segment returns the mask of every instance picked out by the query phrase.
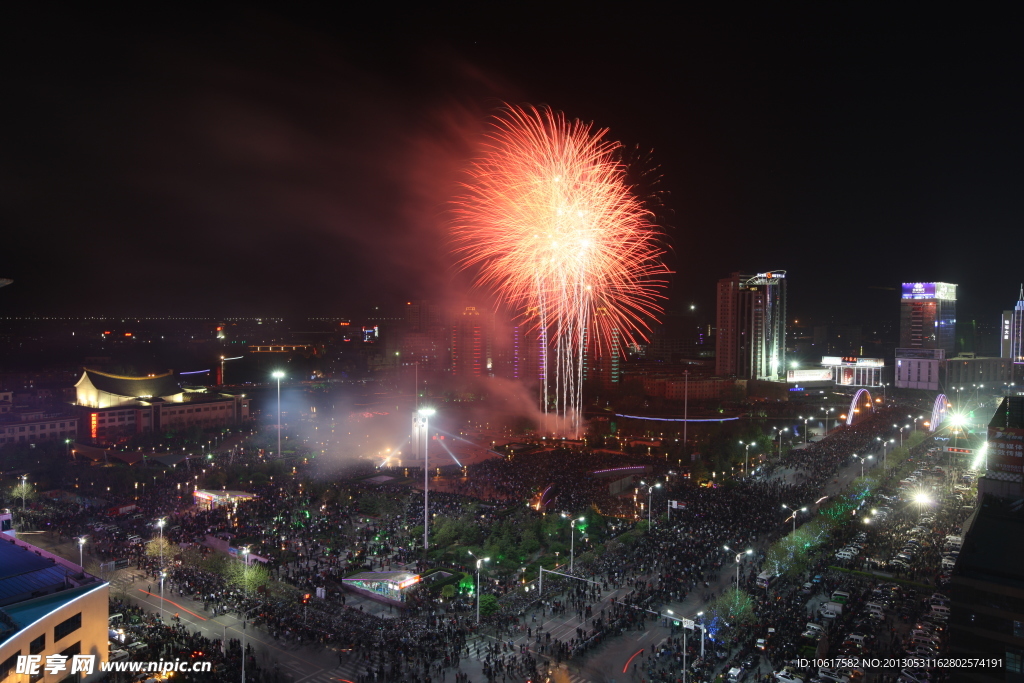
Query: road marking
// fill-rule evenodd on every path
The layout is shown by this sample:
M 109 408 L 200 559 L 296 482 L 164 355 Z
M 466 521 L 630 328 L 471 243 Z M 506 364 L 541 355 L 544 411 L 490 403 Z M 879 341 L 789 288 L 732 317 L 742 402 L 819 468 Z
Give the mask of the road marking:
M 638 638 L 637 637 L 637 641 L 643 640 L 645 638 L 649 635 L 650 635 L 651 631 L 648 631 Z
M 296 683 L 300 683 L 311 677 L 321 673 L 327 669 L 319 669 L 313 673 L 307 675 L 302 678 L 296 680 Z M 299 668 L 297 667 L 291 667 L 294 668 Z

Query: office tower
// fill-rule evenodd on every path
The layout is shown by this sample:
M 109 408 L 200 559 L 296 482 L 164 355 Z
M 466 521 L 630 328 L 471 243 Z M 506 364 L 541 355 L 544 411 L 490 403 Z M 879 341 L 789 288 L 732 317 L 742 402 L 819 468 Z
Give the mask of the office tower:
M 899 349 L 943 349 L 947 358 L 955 354 L 956 296 L 957 285 L 939 282 L 919 283 L 903 283 L 902 288 L 900 320 L 900 338 Z
M 716 374 L 751 379 L 777 381 L 782 380 L 785 370 L 786 328 L 786 271 L 779 270 L 749 275 L 734 273 L 729 277 L 719 280 L 717 291 L 717 319 Z
M 1000 354 L 1002 358 L 1010 358 L 1015 364 L 1024 364 L 1024 286 L 1022 286 L 1016 306 L 1013 310 L 1003 311 L 1000 328 Z

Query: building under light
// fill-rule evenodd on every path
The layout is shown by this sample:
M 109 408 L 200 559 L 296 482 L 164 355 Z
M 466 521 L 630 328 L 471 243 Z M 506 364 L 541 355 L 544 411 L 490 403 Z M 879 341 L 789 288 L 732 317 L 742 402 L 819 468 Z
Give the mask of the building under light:
M 0 681 L 31 681 L 35 683 L 54 683 L 65 680 L 94 681 L 106 676 L 98 663 L 108 661 L 109 584 L 86 572 L 79 565 L 16 538 L 10 530 L 0 533 Z M 51 674 L 42 665 L 37 676 L 14 674 L 18 656 L 40 655 L 40 663 L 45 665 L 49 656 L 65 656 L 68 667 Z M 70 665 L 75 655 L 93 655 L 94 669 L 88 674 L 72 674 Z M 11 512 L 0 510 L 0 528 L 10 529 Z
M 956 337 L 955 333 L 957 284 L 937 282 L 902 283 L 900 318 L 900 348 L 909 349 L 942 349 L 947 356 L 951 356 L 955 351 Z
M 716 375 L 758 380 L 783 381 L 786 368 L 786 271 L 779 270 L 749 275 L 734 273 L 729 277 L 719 280 L 717 290 L 717 318 Z

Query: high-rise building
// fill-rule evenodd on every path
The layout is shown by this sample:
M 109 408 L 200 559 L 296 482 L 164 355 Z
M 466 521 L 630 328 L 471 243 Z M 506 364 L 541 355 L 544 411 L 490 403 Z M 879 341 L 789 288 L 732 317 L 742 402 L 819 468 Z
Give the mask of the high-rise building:
M 1001 318 L 1000 335 L 1000 354 L 1002 358 L 1010 358 L 1014 364 L 1024 364 L 1024 285 L 1022 285 L 1017 304 L 1013 310 L 1004 311 Z
M 719 280 L 717 291 L 717 321 L 716 374 L 751 379 L 777 381 L 782 380 L 785 370 L 786 330 L 786 271 L 779 270 L 749 275 L 734 273 L 729 277 Z
M 479 377 L 491 375 L 492 366 L 490 350 L 491 324 L 490 316 L 482 315 L 480 310 L 475 306 L 466 306 L 452 323 L 450 347 L 451 351 L 451 366 L 452 374 L 457 377 Z
M 900 320 L 900 340 L 899 347 L 905 349 L 942 349 L 947 357 L 955 355 L 956 335 L 956 284 L 936 282 L 919 283 L 903 283 L 902 290 Z

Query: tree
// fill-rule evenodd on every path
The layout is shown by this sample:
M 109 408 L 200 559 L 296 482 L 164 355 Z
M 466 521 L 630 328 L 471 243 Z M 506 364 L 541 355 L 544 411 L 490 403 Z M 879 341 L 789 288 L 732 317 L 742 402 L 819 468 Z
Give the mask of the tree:
M 499 610 L 499 604 L 497 599 L 494 595 L 488 594 L 484 594 L 479 597 L 480 612 L 482 616 L 490 616 Z
M 247 593 L 254 593 L 268 584 L 271 579 L 269 572 L 260 561 L 256 560 L 248 563 L 237 561 L 228 562 L 225 567 L 225 579 L 230 583 L 237 586 Z
M 35 490 L 32 484 L 26 480 L 21 480 L 18 484 L 13 487 L 11 491 L 12 498 L 21 499 L 22 503 L 22 507 L 24 507 L 25 500 L 29 500 L 35 497 Z
M 441 592 L 442 597 L 449 600 L 454 597 L 456 593 L 456 589 L 454 585 L 449 584 L 442 587 Z
M 726 590 L 708 606 L 708 611 L 724 621 L 728 626 L 733 627 L 755 623 L 757 618 L 754 609 L 752 597 L 743 590 L 733 587 Z
M 159 536 L 150 540 L 146 545 L 146 554 L 151 557 L 163 557 L 165 560 L 173 558 L 177 548 L 166 538 Z

